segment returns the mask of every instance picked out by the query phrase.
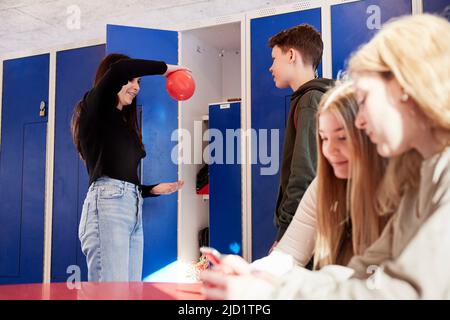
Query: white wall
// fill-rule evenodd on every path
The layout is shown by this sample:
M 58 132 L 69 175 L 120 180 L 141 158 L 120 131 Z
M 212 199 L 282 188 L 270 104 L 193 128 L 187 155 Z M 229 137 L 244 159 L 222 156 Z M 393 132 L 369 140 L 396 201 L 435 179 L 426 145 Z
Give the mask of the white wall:
M 233 48 L 225 51 L 222 60 L 222 100 L 225 101 L 230 98 L 241 98 L 241 55 L 240 48 Z

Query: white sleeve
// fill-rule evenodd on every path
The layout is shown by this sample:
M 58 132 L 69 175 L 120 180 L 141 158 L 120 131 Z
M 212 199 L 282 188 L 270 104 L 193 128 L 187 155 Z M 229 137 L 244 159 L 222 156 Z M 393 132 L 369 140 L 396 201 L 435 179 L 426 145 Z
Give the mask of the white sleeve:
M 265 271 L 273 275 L 277 276 L 281 276 L 287 273 L 295 266 L 295 262 L 292 256 L 277 250 L 273 250 L 270 255 L 262 258 L 255 261 L 251 264 L 252 269 L 255 269 L 261 271 Z
M 317 231 L 316 226 L 317 196 L 317 179 L 314 179 L 306 191 L 288 228 L 279 243 L 274 250 L 278 250 L 283 252 L 292 256 L 298 266 L 305 266 L 309 261 L 313 255 L 315 244 Z

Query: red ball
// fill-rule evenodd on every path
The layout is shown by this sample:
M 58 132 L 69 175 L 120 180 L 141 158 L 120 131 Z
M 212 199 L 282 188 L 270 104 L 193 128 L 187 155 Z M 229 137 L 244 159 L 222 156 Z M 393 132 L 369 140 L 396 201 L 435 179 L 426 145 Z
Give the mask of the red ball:
M 166 81 L 166 88 L 170 96 L 177 101 L 181 101 L 189 99 L 194 93 L 195 89 L 195 82 L 190 72 L 183 70 L 180 70 L 173 72 L 168 75 Z

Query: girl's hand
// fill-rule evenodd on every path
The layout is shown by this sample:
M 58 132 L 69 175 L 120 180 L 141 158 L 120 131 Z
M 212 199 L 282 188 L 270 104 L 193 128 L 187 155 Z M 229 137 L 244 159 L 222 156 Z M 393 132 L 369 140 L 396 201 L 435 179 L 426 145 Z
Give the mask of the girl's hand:
M 175 192 L 182 188 L 184 184 L 184 181 L 176 181 L 178 182 L 166 183 L 161 183 L 156 186 L 152 188 L 151 193 L 157 195 L 167 195 Z
M 191 70 L 185 67 L 177 65 L 173 65 L 167 64 L 167 70 L 165 74 L 163 75 L 167 77 L 170 73 L 176 72 L 174 71 L 185 70 L 191 72 L 192 72 Z
M 242 275 L 249 274 L 253 271 L 251 265 L 245 260 L 241 257 L 237 255 L 226 255 L 221 259 L 221 263 L 213 268 L 213 271 L 220 272 L 230 275 Z
M 231 299 L 235 300 L 248 299 L 253 295 L 259 295 L 258 291 L 260 288 L 264 288 L 264 293 L 266 289 L 272 289 L 277 283 L 277 279 L 269 274 L 264 272 L 241 275 L 229 275 L 213 271 L 204 271 L 199 275 L 202 282 L 202 293 L 207 300 L 226 300 Z

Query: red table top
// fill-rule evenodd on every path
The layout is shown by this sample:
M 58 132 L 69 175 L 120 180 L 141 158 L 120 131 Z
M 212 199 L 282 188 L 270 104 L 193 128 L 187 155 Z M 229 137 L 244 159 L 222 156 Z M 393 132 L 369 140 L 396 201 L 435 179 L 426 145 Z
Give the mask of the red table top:
M 29 284 L 15 285 L 0 285 L 0 300 L 202 300 L 205 298 L 200 294 L 201 287 L 200 283 L 189 284 L 167 283 L 131 282 L 105 282 L 101 283 L 87 282 L 83 282 L 79 284 L 79 289 L 76 288 L 70 289 L 66 283 Z M 73 283 L 69 285 L 75 286 Z

